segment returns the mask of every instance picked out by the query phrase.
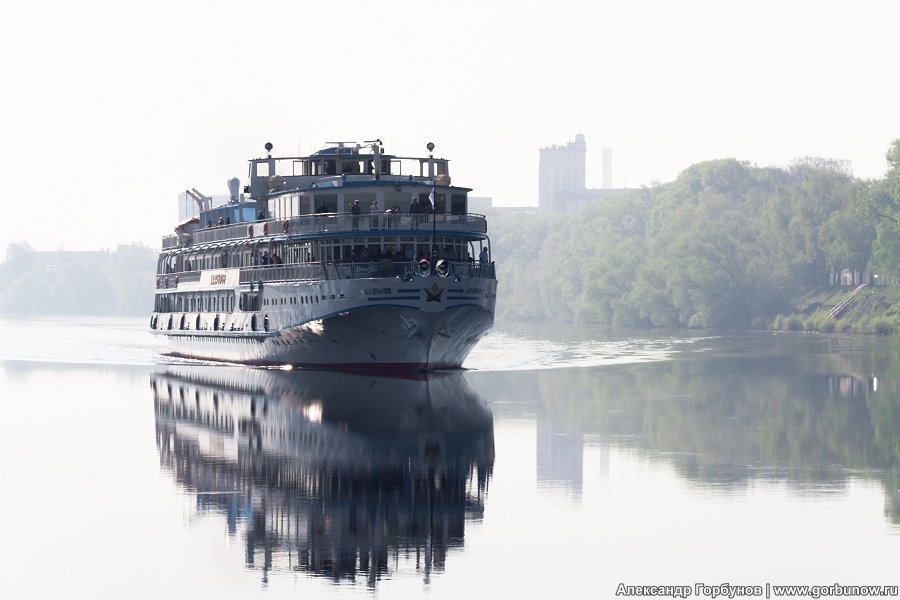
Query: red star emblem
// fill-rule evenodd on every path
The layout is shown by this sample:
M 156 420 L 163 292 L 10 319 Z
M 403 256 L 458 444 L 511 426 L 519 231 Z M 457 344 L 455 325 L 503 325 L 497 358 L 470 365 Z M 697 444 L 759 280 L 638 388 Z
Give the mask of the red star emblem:
M 441 297 L 444 289 L 440 288 L 436 283 L 433 283 L 431 287 L 424 290 L 427 296 L 426 302 L 441 302 Z

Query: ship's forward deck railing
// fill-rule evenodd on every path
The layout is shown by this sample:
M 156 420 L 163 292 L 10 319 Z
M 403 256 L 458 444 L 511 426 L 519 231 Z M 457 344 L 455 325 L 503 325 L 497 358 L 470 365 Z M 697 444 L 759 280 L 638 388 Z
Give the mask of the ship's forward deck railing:
M 395 261 L 388 258 L 377 261 L 367 262 L 330 262 L 244 267 L 240 269 L 239 282 L 243 284 L 262 282 L 266 283 L 277 282 L 337 280 L 404 276 L 408 274 L 418 273 L 418 264 L 414 261 Z M 448 277 L 459 276 L 465 278 L 495 278 L 494 264 L 468 261 L 449 261 Z M 156 285 L 157 289 L 176 288 L 181 284 L 199 281 L 201 272 L 197 270 L 175 274 L 158 274 Z
M 306 215 L 284 219 L 272 219 L 196 229 L 190 236 L 181 235 L 181 245 L 200 244 L 237 239 L 265 237 L 271 235 L 297 235 L 321 233 L 335 233 L 377 231 L 381 234 L 386 231 L 414 232 L 435 227 L 439 232 L 459 231 L 487 233 L 486 217 L 479 214 L 448 215 L 444 214 L 427 214 L 417 215 L 382 213 L 370 213 L 354 216 L 348 213 L 329 213 L 316 215 Z M 162 249 L 171 249 L 179 246 L 179 235 L 168 235 L 162 239 Z

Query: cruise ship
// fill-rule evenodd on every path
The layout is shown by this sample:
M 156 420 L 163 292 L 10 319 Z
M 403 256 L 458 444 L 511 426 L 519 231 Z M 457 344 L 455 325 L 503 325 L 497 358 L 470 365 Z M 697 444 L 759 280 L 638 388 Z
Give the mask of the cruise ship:
M 155 304 L 150 321 L 151 332 L 168 337 L 172 356 L 255 365 L 353 369 L 459 369 L 468 354 L 493 325 L 497 281 L 485 216 L 468 212 L 468 188 L 452 185 L 448 159 L 434 157 L 434 144 L 427 144 L 428 156 L 408 157 L 387 154 L 380 139 L 362 142 L 336 142 L 308 156 L 272 157 L 272 144 L 265 144 L 266 156 L 249 160 L 248 183 L 242 188 L 237 177 L 229 181 L 230 201 L 216 207 L 202 193 L 189 192 L 199 205 L 199 215 L 179 223 L 172 234 L 164 237 L 157 265 Z
M 244 369 L 236 366 L 172 365 L 150 376 L 156 422 L 156 439 L 162 471 L 170 474 L 203 516 L 226 522 L 229 538 L 242 540 L 246 568 L 261 571 L 265 579 L 270 572 L 303 572 L 337 582 L 356 581 L 374 587 L 379 580 L 414 571 L 427 577 L 445 569 L 448 556 L 464 546 L 466 524 L 483 519 L 485 500 L 494 465 L 493 413 L 471 388 L 460 370 L 423 374 L 416 377 L 398 378 L 321 370 Z

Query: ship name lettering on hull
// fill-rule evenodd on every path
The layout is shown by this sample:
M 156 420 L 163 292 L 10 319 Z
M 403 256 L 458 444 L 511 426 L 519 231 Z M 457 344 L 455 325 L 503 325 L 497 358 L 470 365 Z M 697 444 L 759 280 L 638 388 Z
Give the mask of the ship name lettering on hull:
M 367 288 L 363 290 L 364 294 L 368 296 L 377 295 L 389 295 L 392 293 L 392 289 L 388 287 L 383 288 Z

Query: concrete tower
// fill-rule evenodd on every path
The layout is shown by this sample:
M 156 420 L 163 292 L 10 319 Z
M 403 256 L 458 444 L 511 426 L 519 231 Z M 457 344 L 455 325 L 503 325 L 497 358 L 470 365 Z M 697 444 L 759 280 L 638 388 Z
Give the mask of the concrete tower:
M 558 201 L 559 192 L 577 192 L 585 189 L 585 182 L 586 146 L 584 134 L 576 134 L 574 142 L 569 142 L 565 146 L 555 145 L 539 149 L 540 154 L 539 171 L 539 212 L 544 213 L 565 212 L 567 208 Z
M 603 148 L 602 153 L 602 189 L 612 189 L 612 148 Z

